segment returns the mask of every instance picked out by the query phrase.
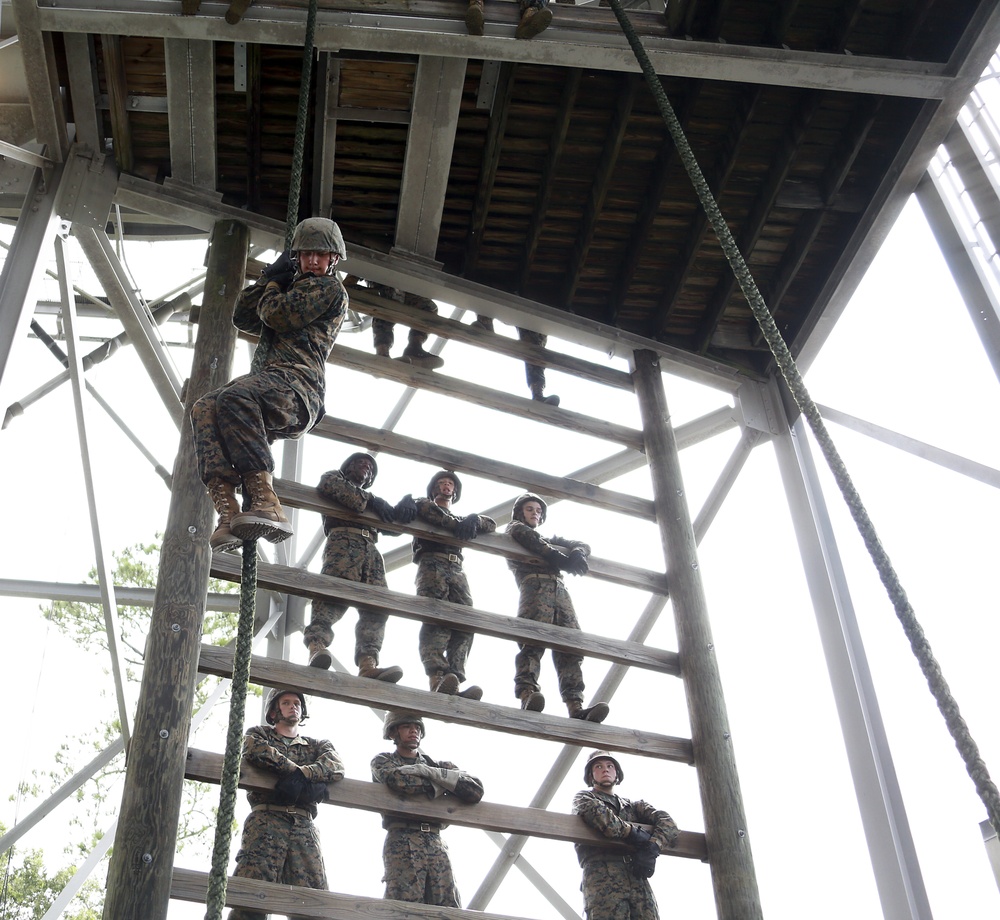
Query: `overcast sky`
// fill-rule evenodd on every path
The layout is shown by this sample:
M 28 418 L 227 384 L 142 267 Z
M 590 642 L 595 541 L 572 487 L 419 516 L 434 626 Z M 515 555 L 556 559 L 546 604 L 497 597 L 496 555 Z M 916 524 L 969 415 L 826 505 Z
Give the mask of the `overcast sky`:
M 765 916 L 777 920 L 881 916 L 830 687 L 772 447 L 758 447 L 701 546 L 700 554 Z M 910 203 L 806 380 L 816 400 L 998 468 L 997 383 L 916 204 Z M 1000 620 L 993 588 L 1000 500 L 997 491 L 831 425 L 838 444 L 988 765 L 1000 773 L 993 669 Z M 932 909 L 937 918 L 996 916 L 1000 901 L 977 826 L 985 814 L 841 501 L 827 492 Z M 3 577 L 80 582 L 94 559 L 69 388 L 62 387 L 0 433 L 0 468 L 9 487 Z M 62 736 L 114 711 L 105 661 L 73 651 L 41 619 L 36 602 L 6 599 L 3 606 L 17 641 L 0 644 L 0 666 L 33 728 L 31 742 L 0 761 L 3 789 L 47 766 Z M 419 392 L 398 431 L 554 474 L 565 474 L 616 450 L 592 440 Z M 100 459 L 96 480 L 106 549 L 149 540 L 166 525 L 167 489 L 91 401 L 91 447 Z M 559 748 L 551 743 L 430 722 L 425 750 L 483 777 L 488 801 L 526 805 Z M 332 888 L 359 895 L 381 896 L 381 831 L 375 814 L 327 807 L 320 822 Z M 92 373 L 93 383 L 169 469 L 178 439 L 130 348 Z M 559 502 L 541 531 L 590 541 L 596 555 L 662 570 L 658 537 L 652 526 Z M 690 737 L 681 683 L 643 673 L 630 674 L 611 703 L 610 723 Z M 695 770 L 681 765 L 623 756 L 626 780 L 620 792 L 669 810 L 684 830 L 703 830 Z M 314 700 L 309 731 L 333 739 L 353 779 L 367 779 L 370 757 L 385 749 L 376 715 L 360 707 Z M 623 638 L 646 605 L 646 594 L 574 578 L 569 585 L 584 630 Z M 697 919 L 715 917 L 708 867 L 686 860 L 664 858 L 653 880 L 662 913 Z M 335 368 L 330 370 L 328 412 L 380 427 L 402 389 L 394 384 L 357 378 Z M 451 342 L 442 373 L 527 396 L 521 364 Z M 469 679 L 484 686 L 487 702 L 513 707 L 513 644 L 478 636 L 470 659 Z M 550 373 L 550 386 L 567 408 L 640 426 L 632 397 Z M 471 552 L 466 566 L 477 607 L 509 616 L 517 610 L 512 576 L 499 558 Z M 686 492 L 695 515 L 739 436 L 734 431 L 682 453 Z M 446 832 L 466 905 L 499 850 L 483 833 L 454 827 Z M 570 845 L 534 840 L 524 854 L 571 906 L 580 911 L 579 870 Z M 416 648 L 417 624 L 390 619 L 382 662 L 403 665 L 407 686 L 425 687 Z M 404 492 L 420 493 L 436 467 L 384 457 L 374 491 L 394 502 Z M 667 396 L 676 425 L 728 403 L 725 394 L 667 377 Z M 553 909 L 514 870 L 487 910 L 521 916 L 555 917 Z M 142 266 L 142 244 L 127 256 L 148 298 L 179 282 L 185 257 L 153 258 L 171 271 Z M 60 369 L 36 341 L 18 348 L 14 373 L 26 392 Z M 314 482 L 355 448 L 310 438 L 305 445 L 303 482 Z M 509 502 L 520 490 L 466 477 L 461 514 Z M 26 843 L 58 850 L 56 830 L 69 819 L 64 805 Z M 583 752 L 550 808 L 565 812 L 582 781 Z M 353 657 L 353 610 L 337 631 L 333 651 L 342 662 Z M 677 649 L 669 606 L 647 642 L 654 647 Z M 622 491 L 650 496 L 648 474 L 641 470 L 611 484 Z M 541 676 L 550 714 L 562 712 L 548 655 Z M 408 565 L 390 575 L 391 588 L 412 592 L 414 568 Z M 297 533 L 301 550 L 319 526 L 318 516 L 302 515 Z M 194 746 L 221 750 L 224 739 L 216 727 L 194 738 Z M 585 663 L 588 692 L 599 685 L 607 665 Z M 371 351 L 370 332 L 342 336 L 341 344 Z M 201 916 L 204 909 L 177 905 L 171 917 Z M 177 863 L 201 869 L 206 860 L 192 851 Z M 294 635 L 290 658 L 304 664 L 306 652 Z M 191 351 L 173 349 L 183 377 Z M 4 801 L 0 819 L 12 825 L 15 805 Z M 235 373 L 248 361 L 241 343 Z M 396 355 L 405 343 L 405 330 L 397 330 Z

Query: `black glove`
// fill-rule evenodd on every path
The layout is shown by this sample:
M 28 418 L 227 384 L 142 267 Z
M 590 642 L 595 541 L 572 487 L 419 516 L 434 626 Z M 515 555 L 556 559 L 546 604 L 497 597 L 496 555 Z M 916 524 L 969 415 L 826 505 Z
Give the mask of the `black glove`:
M 656 860 L 659 855 L 659 845 L 654 841 L 650 840 L 635 849 L 632 856 L 632 864 L 631 871 L 634 878 L 641 879 L 648 879 L 654 875 Z
M 267 281 L 277 283 L 284 293 L 295 277 L 296 268 L 290 257 L 289 253 L 285 251 L 272 263 L 261 272 Z
M 386 499 L 371 494 L 366 507 L 373 510 L 384 523 L 393 523 L 396 519 L 396 513 L 394 508 Z
M 478 524 L 477 515 L 468 515 L 458 521 L 454 529 L 454 536 L 463 541 L 474 540 L 478 533 Z
M 589 570 L 589 563 L 586 555 L 582 551 L 574 550 L 569 553 L 564 567 L 566 571 L 571 574 L 581 576 L 586 574 Z
M 309 785 L 309 781 L 301 771 L 297 769 L 293 773 L 285 774 L 280 777 L 275 786 L 275 803 L 281 805 L 296 805 L 305 788 Z
M 325 801 L 328 793 L 327 784 L 321 782 L 307 781 L 303 790 L 296 803 L 302 806 L 307 806 Z
M 395 522 L 405 525 L 409 524 L 417 517 L 417 504 L 410 493 L 401 498 L 394 508 L 394 518 Z

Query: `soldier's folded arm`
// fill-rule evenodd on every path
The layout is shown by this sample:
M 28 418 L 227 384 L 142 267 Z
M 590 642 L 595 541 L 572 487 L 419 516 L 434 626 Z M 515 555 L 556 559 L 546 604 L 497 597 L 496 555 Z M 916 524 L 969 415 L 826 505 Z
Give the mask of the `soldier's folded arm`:
M 445 509 L 439 506 L 429 498 L 418 498 L 416 502 L 419 517 L 426 522 L 448 531 L 453 531 L 461 519 Z
M 268 741 L 259 728 L 252 728 L 245 734 L 242 755 L 244 760 L 250 765 L 282 774 L 292 773 L 299 769 L 298 765 L 292 761 Z
M 579 816 L 586 824 L 609 839 L 626 840 L 632 832 L 632 824 L 622 819 L 605 803 L 597 796 L 589 792 L 578 792 L 574 798 L 573 803 L 573 812 Z
M 407 795 L 425 795 L 434 798 L 434 786 L 428 779 L 408 769 L 406 765 L 396 765 L 390 758 L 379 755 L 372 761 L 372 772 L 374 780 L 383 784 L 398 794 Z
M 324 473 L 316 489 L 321 496 L 329 500 L 334 501 L 353 511 L 360 513 L 364 511 L 368 502 L 368 496 L 366 492 L 348 481 L 341 471 L 337 470 Z
M 259 283 L 243 290 L 237 299 L 234 309 L 233 318 L 233 324 L 240 330 L 254 334 L 260 334 L 263 325 L 257 311 L 260 299 L 264 292 L 265 285 Z
M 341 314 L 346 311 L 347 297 L 339 281 L 330 277 L 307 277 L 299 280 L 286 292 L 282 293 L 276 285 L 269 287 L 259 301 L 257 312 L 262 322 L 276 332 L 290 332 L 304 328 L 333 308 L 337 308 Z
M 345 777 L 345 767 L 331 742 L 323 742 L 319 758 L 312 764 L 300 765 L 300 769 L 310 781 L 326 783 L 337 782 Z
M 655 808 L 644 801 L 633 802 L 633 808 L 640 823 L 653 825 L 652 835 L 661 850 L 672 848 L 676 845 L 680 831 L 669 813 Z

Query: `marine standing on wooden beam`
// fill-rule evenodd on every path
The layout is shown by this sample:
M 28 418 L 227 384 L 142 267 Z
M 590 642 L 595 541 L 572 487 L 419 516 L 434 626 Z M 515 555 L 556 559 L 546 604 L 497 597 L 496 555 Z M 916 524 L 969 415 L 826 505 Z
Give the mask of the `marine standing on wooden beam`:
M 241 292 L 234 311 L 234 323 L 239 329 L 262 336 L 259 349 L 266 349 L 261 366 L 198 399 L 190 410 L 200 477 L 207 487 L 220 520 L 209 542 L 214 551 L 236 549 L 243 540 L 262 538 L 276 544 L 292 536 L 292 529 L 272 488 L 273 457 L 269 445 L 273 440 L 298 438 L 310 430 L 324 415 L 326 364 L 346 312 L 349 297 L 334 271 L 339 261 L 347 256 L 342 234 L 336 223 L 326 218 L 309 218 L 296 225 L 289 254 L 284 254 L 265 270 L 258 282 Z M 242 486 L 250 506 L 243 511 L 235 493 Z
M 525 493 L 515 500 L 507 531 L 514 540 L 535 555 L 532 559 L 507 559 L 520 592 L 517 617 L 578 630 L 579 628 L 571 598 L 563 583 L 562 571 L 582 576 L 588 572 L 590 548 L 587 544 L 558 537 L 542 538 L 535 529 L 546 520 L 547 504 L 534 493 Z M 559 690 L 571 718 L 600 723 L 607 717 L 610 708 L 603 701 L 586 708 L 583 704 L 585 686 L 582 675 L 582 657 L 554 650 L 552 654 L 558 677 Z M 545 701 L 538 681 L 544 647 L 522 644 L 515 660 L 515 694 L 521 701 L 521 709 L 540 712 L 544 709 Z

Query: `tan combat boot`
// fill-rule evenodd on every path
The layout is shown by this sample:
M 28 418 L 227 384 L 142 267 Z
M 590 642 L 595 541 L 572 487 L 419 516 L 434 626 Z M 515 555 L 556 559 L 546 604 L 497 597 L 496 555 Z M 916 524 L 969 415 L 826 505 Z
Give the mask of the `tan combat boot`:
M 243 486 L 251 501 L 250 510 L 233 515 L 231 526 L 232 533 L 242 540 L 258 539 L 262 538 L 272 543 L 282 542 L 293 535 L 293 531 L 273 490 L 271 473 L 267 471 L 254 471 L 243 474 Z
M 403 672 L 400 666 L 391 666 L 380 668 L 375 656 L 360 656 L 358 663 L 359 669 L 359 677 L 377 680 L 390 683 L 396 683 L 403 677 Z
M 307 645 L 310 657 L 308 663 L 309 666 L 325 669 L 329 669 L 332 664 L 332 656 L 327 646 L 318 640 L 310 640 Z
M 595 703 L 592 707 L 584 708 L 581 702 L 573 700 L 566 703 L 570 718 L 598 723 L 602 723 L 609 713 L 609 707 L 606 703 L 602 702 Z
M 465 23 L 469 34 L 479 36 L 484 35 L 484 4 L 483 0 L 469 0 L 468 6 L 465 17 Z
M 552 13 L 546 6 L 532 5 L 524 9 L 519 23 L 515 31 L 515 39 L 530 39 L 545 30 L 552 21 Z
M 545 701 L 543 694 L 539 691 L 523 690 L 520 695 L 521 703 L 521 709 L 527 711 L 540 712 L 544 711 Z
M 400 361 L 411 364 L 416 367 L 431 370 L 437 369 L 443 366 L 445 360 L 425 350 L 421 344 L 411 344 L 407 345 L 402 354 Z
M 213 478 L 207 486 L 212 502 L 219 517 L 217 526 L 210 538 L 210 546 L 212 550 L 221 552 L 234 550 L 240 548 L 242 541 L 231 532 L 231 524 L 233 516 L 240 512 L 241 506 L 235 491 L 235 485 L 220 478 Z
M 483 689 L 477 685 L 470 685 L 464 690 L 460 691 L 457 695 L 460 697 L 477 701 L 481 700 L 483 696 Z
M 437 671 L 429 674 L 429 682 L 431 691 L 445 693 L 451 695 L 457 694 L 459 686 L 459 681 L 457 676 L 453 674 L 441 671 Z

